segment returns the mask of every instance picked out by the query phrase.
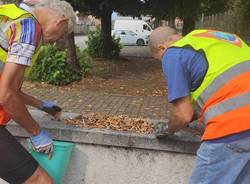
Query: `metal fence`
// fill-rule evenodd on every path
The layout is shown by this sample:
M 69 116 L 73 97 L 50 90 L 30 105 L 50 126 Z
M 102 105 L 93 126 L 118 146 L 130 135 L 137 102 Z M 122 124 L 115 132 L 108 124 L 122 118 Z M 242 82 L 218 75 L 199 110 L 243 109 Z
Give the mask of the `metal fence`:
M 249 42 L 250 40 L 250 26 L 246 24 L 244 26 L 244 30 L 240 30 L 239 25 L 236 18 L 235 17 L 231 12 L 227 12 L 225 13 L 217 14 L 209 16 L 202 16 L 200 20 L 196 24 L 196 28 L 213 29 L 239 34 L 243 39 Z

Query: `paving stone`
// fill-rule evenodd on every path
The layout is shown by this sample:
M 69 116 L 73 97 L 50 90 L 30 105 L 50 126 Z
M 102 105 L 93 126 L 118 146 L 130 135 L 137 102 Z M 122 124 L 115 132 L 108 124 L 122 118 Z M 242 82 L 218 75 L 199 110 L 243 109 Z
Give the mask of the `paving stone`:
M 166 97 L 162 97 L 156 96 L 157 97 L 147 96 L 131 96 L 112 94 L 102 93 L 98 92 L 84 91 L 78 92 L 67 90 L 61 90 L 56 93 L 50 91 L 45 89 L 40 90 L 34 89 L 27 89 L 26 92 L 41 99 L 45 100 L 51 100 L 55 101 L 67 112 L 81 113 L 98 112 L 102 112 L 107 114 L 118 115 L 127 115 L 131 117 L 138 117 L 156 119 L 168 119 L 168 107 Z

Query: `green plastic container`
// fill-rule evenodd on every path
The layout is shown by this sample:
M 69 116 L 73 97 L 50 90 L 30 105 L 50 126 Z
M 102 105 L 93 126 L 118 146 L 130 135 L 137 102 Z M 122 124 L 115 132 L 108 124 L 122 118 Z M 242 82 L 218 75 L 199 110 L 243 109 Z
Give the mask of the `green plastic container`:
M 38 153 L 33 150 L 31 146 L 31 144 L 29 141 L 29 151 L 33 157 L 37 160 L 41 167 L 45 169 L 52 178 L 54 183 L 55 184 L 61 184 L 63 180 L 71 155 L 71 153 L 74 148 L 75 144 L 70 142 L 56 141 L 54 141 L 54 150 L 52 158 L 49 160 L 47 155 L 42 153 Z

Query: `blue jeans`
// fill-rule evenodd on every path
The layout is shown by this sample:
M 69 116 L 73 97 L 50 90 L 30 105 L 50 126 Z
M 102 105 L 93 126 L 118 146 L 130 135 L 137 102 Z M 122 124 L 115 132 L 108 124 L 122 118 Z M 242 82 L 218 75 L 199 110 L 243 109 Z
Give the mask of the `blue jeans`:
M 250 184 L 250 137 L 246 138 L 235 141 L 228 143 L 215 143 L 212 141 L 206 141 L 202 143 L 197 153 L 196 164 L 189 182 L 189 184 Z

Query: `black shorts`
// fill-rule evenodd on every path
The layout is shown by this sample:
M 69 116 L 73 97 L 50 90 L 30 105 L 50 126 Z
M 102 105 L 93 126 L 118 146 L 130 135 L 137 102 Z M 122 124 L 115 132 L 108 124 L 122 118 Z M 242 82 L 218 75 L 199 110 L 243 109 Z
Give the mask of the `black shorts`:
M 31 176 L 32 176 L 38 166 L 37 162 L 28 152 L 10 133 L 4 126 L 0 126 L 0 177 L 11 184 L 21 184 L 25 181 Z

